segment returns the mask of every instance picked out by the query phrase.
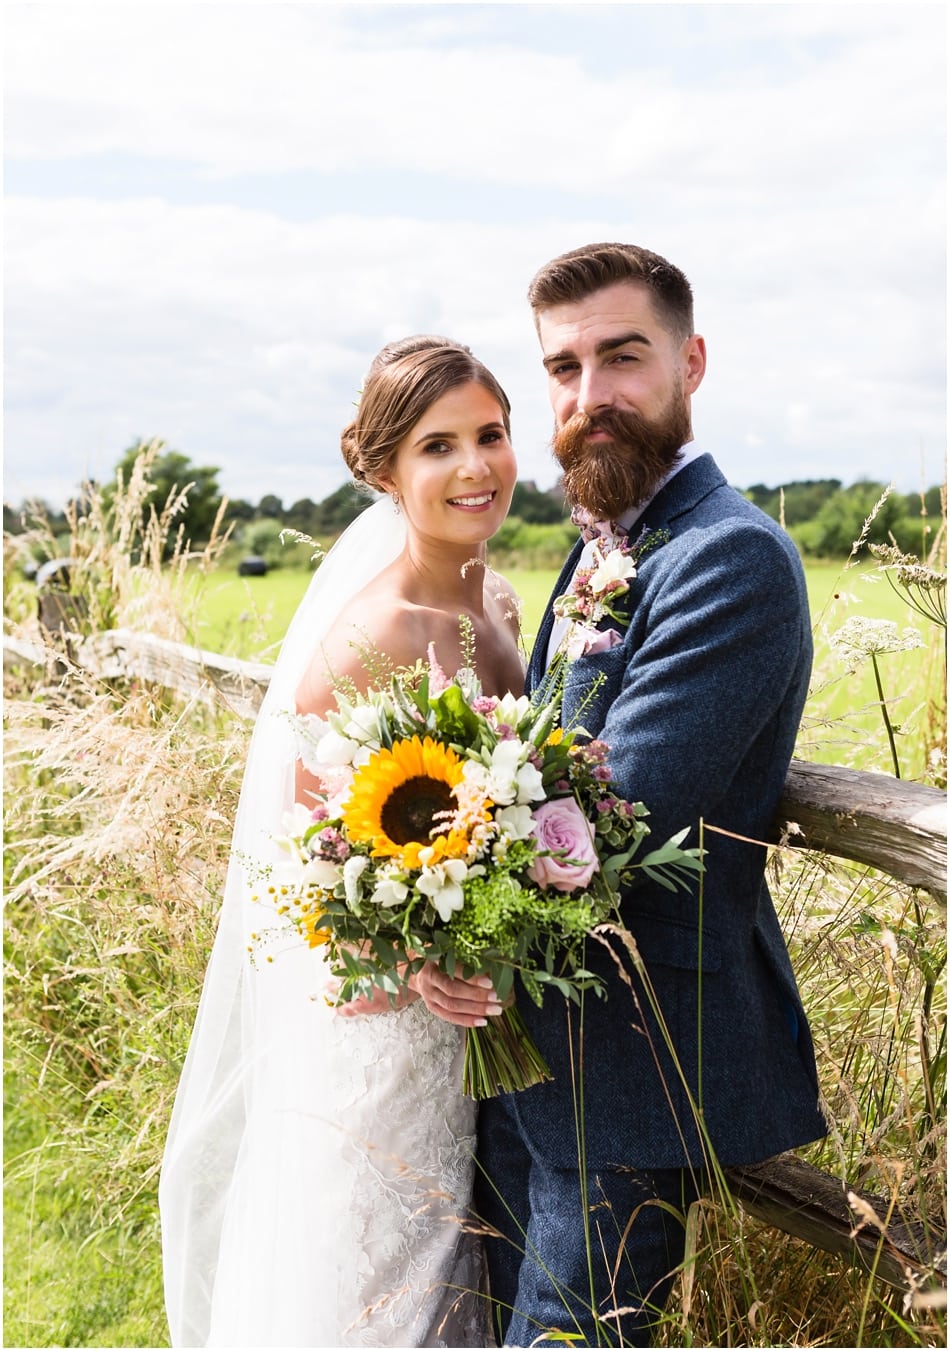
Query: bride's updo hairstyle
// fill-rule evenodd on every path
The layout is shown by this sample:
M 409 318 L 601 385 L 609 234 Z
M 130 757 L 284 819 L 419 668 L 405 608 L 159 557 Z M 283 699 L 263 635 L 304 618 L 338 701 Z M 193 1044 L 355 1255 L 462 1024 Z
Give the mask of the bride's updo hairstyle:
M 355 419 L 341 433 L 342 455 L 356 483 L 382 492 L 380 476 L 388 476 L 398 446 L 432 404 L 454 388 L 473 382 L 483 386 L 499 403 L 506 432 L 510 435 L 510 404 L 506 394 L 490 371 L 463 345 L 436 335 L 416 335 L 385 345 L 374 359 L 366 377 Z

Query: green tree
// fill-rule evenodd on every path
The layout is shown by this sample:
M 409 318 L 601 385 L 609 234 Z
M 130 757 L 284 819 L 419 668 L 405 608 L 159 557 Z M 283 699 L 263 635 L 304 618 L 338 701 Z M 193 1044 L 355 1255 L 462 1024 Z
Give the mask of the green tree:
M 323 534 L 338 533 L 345 529 L 370 503 L 372 499 L 352 484 L 346 483 L 322 501 L 315 519 L 313 533 L 319 536 Z
M 843 558 L 849 556 L 856 543 L 862 539 L 862 549 L 869 543 L 887 543 L 893 538 L 900 542 L 908 537 L 908 522 L 905 514 L 906 504 L 901 494 L 891 493 L 885 497 L 886 486 L 870 480 L 860 480 L 848 488 L 839 490 L 826 499 L 813 518 L 791 528 L 790 532 L 804 554 L 824 558 Z
M 182 528 L 184 536 L 194 546 L 203 545 L 209 540 L 222 497 L 217 480 L 218 468 L 195 466 L 188 456 L 173 450 L 163 450 L 164 442 L 158 441 L 160 452 L 148 469 L 149 490 L 145 498 L 145 511 L 153 509 L 160 514 L 172 496 L 187 489 L 185 502 L 175 518 L 175 526 Z M 140 441 L 126 451 L 116 467 L 114 481 L 121 475 L 123 483 L 128 483 L 136 460 L 148 443 Z M 113 503 L 116 491 L 114 482 L 102 488 L 102 501 L 107 508 Z
M 540 492 L 533 481 L 519 481 L 515 486 L 511 505 L 510 514 L 529 524 L 551 524 L 563 522 L 569 515 L 562 496 L 555 492 Z
M 745 495 L 775 520 L 783 521 L 788 528 L 812 519 L 828 499 L 841 490 L 842 484 L 840 479 L 793 481 L 771 488 L 763 484 L 756 484 L 745 490 Z
M 282 527 L 279 521 L 266 517 L 246 523 L 241 529 L 240 540 L 242 554 L 256 555 L 264 558 L 270 568 L 279 567 L 288 563 L 291 546 L 284 547 L 281 542 L 280 535 Z
M 226 514 L 226 522 L 239 521 L 250 521 L 255 518 L 256 510 L 253 504 L 244 499 L 228 498 Z

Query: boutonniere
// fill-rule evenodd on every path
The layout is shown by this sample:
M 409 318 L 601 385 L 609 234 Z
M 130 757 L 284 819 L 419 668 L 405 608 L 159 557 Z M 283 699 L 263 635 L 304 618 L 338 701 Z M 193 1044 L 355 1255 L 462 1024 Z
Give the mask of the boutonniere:
M 597 626 L 608 616 L 623 629 L 630 623 L 630 615 L 617 608 L 637 575 L 637 564 L 644 554 L 670 538 L 668 530 L 652 531 L 645 528 L 634 543 L 601 538 L 594 540 L 593 557 L 589 565 L 576 570 L 569 590 L 554 600 L 552 609 L 558 618 L 571 621 L 559 649 L 571 661 L 585 655 L 606 651 L 622 642 L 622 633 L 612 626 L 602 630 Z

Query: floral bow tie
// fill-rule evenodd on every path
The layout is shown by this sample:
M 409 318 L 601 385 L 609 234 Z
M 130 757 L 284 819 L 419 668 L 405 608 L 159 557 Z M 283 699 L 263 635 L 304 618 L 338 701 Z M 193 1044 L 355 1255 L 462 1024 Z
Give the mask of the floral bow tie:
M 604 539 L 611 548 L 619 547 L 625 544 L 628 538 L 627 532 L 614 521 L 603 519 L 594 519 L 588 510 L 576 505 L 572 510 L 571 521 L 579 528 L 583 541 L 588 542 L 600 538 Z

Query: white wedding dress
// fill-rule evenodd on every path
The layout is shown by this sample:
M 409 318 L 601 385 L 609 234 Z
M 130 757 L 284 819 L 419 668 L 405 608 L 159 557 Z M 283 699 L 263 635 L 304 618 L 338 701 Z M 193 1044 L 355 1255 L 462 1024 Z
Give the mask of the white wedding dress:
M 221 918 L 169 1130 L 160 1186 L 166 1304 L 173 1347 L 493 1346 L 480 1240 L 464 1225 L 474 1172 L 475 1104 L 461 1095 L 462 1033 L 415 1002 L 399 1011 L 351 1019 L 337 1017 L 322 996 L 329 973 L 320 953 L 283 934 L 263 949 L 250 936 L 278 923 L 260 910 L 242 860 L 275 861 L 282 812 L 293 802 L 294 732 L 287 714 L 308 659 L 344 606 L 402 548 L 404 526 L 386 498 L 361 515 L 321 564 L 290 627 L 252 738 L 234 833 L 234 847 Z

